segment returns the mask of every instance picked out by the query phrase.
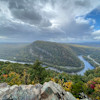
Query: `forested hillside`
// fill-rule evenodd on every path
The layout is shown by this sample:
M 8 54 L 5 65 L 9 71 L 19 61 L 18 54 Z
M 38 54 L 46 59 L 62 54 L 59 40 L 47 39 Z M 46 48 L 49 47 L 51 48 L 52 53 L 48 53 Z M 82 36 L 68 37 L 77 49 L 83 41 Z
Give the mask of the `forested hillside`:
M 60 70 L 66 71 L 69 72 L 75 68 L 75 67 L 78 68 L 74 70 L 76 73 L 76 70 L 80 70 L 84 67 L 81 67 L 81 62 L 77 57 L 77 55 L 81 55 L 85 56 L 89 55 L 98 62 L 100 62 L 100 58 L 99 54 L 100 52 L 100 48 L 84 46 L 83 45 L 71 44 L 64 44 L 52 42 L 40 41 L 36 41 L 30 44 L 26 43 L 16 44 L 18 43 L 8 44 L 0 44 L 0 58 L 3 59 L 7 59 L 19 61 L 32 62 L 33 62 L 38 59 L 39 60 L 43 62 L 45 64 L 49 66 L 52 66 L 59 69 Z M 65 67 L 66 66 L 68 67 Z
M 32 62 L 36 60 L 37 59 L 38 59 L 46 64 L 50 64 L 60 66 L 66 66 L 75 67 L 79 67 L 81 66 L 81 62 L 72 50 L 73 49 L 71 49 L 68 47 L 66 47 L 66 48 L 61 45 L 62 44 L 51 42 L 39 41 L 35 41 L 37 42 L 34 42 L 21 50 L 19 54 L 17 56 L 16 54 L 16 59 L 19 60 L 28 61 Z
M 99 63 L 100 63 L 100 47 L 98 46 L 99 47 L 94 47 L 82 45 L 72 44 L 63 44 L 63 45 L 65 48 L 69 46 L 77 55 L 81 55 L 86 56 L 90 55 L 93 59 Z M 92 44 L 91 43 L 91 45 L 92 45 Z M 96 46 L 97 46 L 97 45 L 96 44 Z
M 96 60 L 99 64 L 100 62 L 100 52 L 97 53 L 96 51 L 95 53 L 91 54 L 91 56 L 94 60 L 95 58 L 95 62 Z

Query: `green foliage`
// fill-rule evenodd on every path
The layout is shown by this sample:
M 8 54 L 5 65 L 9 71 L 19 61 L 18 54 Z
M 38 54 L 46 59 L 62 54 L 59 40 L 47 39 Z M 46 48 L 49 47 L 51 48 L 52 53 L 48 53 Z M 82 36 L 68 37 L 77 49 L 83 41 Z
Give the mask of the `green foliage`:
M 84 94 L 86 91 L 86 87 L 82 81 L 80 81 L 78 82 L 73 84 L 72 86 L 72 90 L 71 91 L 75 97 L 80 98 L 79 95 L 79 94 L 83 92 Z
M 87 94 L 94 99 L 99 100 L 100 100 L 100 77 L 96 77 L 98 78 L 94 78 L 89 81 L 86 83 L 88 90 L 87 89 Z
M 97 100 L 99 100 L 100 99 L 99 95 L 100 97 L 100 82 L 99 84 L 100 80 L 100 77 L 99 79 L 100 75 L 100 68 L 99 67 L 93 70 L 90 70 L 86 71 L 85 75 L 84 76 L 78 75 L 73 75 L 64 73 L 56 74 L 55 78 L 54 76 L 52 80 L 56 82 L 62 86 L 63 87 L 65 86 L 63 84 L 67 83 L 66 84 L 68 83 L 66 82 L 72 82 L 73 83 L 71 89 L 70 87 L 68 91 L 71 91 L 74 96 L 78 98 L 80 98 L 79 94 L 83 92 L 85 94 L 92 98 L 94 99 L 92 100 L 96 100 L 93 98 L 97 98 Z M 94 79 L 94 82 L 96 82 L 95 88 L 93 89 L 92 90 L 89 86 L 88 88 L 86 84 L 90 82 L 88 81 L 92 82 Z M 65 90 L 67 89 L 65 88 L 64 88 Z
M 26 84 L 26 85 L 31 83 L 30 76 L 29 72 L 28 74 L 26 69 L 25 68 L 23 74 L 21 78 L 22 84 Z
M 10 72 L 8 75 L 7 79 L 6 80 L 9 85 L 16 85 L 14 84 L 20 85 L 21 83 L 20 75 L 14 72 Z
M 48 72 L 45 70 L 46 69 L 41 66 L 41 62 L 40 62 L 37 60 L 32 67 L 33 68 L 29 71 L 30 73 L 30 78 L 32 82 L 34 78 L 34 82 L 37 83 L 38 83 L 38 82 L 43 84 L 44 83 L 47 76 L 48 76 Z M 38 80 L 38 81 L 37 82 L 37 80 Z
M 0 62 L 1 66 L 0 67 L 1 71 L 0 69 L 0 82 L 6 82 L 11 85 L 16 84 L 31 84 L 33 80 L 35 83 L 41 83 L 42 85 L 45 81 L 49 81 L 50 80 L 49 76 L 50 77 L 49 75 L 51 74 L 48 74 L 52 72 L 45 70 L 46 69 L 42 67 L 41 62 L 37 61 L 33 64 L 35 65 L 26 64 L 22 65 L 24 64 L 12 63 Z

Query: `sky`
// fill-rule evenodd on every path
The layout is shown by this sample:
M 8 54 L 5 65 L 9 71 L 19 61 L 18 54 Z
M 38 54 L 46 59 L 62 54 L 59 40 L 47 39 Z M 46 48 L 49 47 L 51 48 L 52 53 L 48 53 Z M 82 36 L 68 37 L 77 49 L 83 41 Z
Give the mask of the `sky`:
M 41 40 L 48 41 L 65 43 L 74 42 L 98 42 L 96 41 L 100 42 L 100 0 L 0 0 L 0 42 L 32 42 L 37 40 Z

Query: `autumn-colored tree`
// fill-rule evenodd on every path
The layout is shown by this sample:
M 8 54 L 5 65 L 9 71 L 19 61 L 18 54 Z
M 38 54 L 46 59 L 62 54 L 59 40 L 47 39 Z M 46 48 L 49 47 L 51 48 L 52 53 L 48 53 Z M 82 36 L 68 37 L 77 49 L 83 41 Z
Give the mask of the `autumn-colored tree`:
M 71 91 L 72 87 L 72 82 L 71 81 L 65 82 L 64 79 L 58 79 L 54 78 L 56 79 L 52 78 L 51 79 L 51 80 L 57 83 L 62 86 L 65 91 Z
M 21 83 L 20 75 L 14 72 L 10 72 L 8 75 L 7 82 L 9 85 L 16 85 L 14 84 L 20 85 Z
M 100 77 L 96 77 L 98 78 L 95 78 L 87 82 L 87 84 L 86 84 L 88 89 L 87 94 L 93 98 L 100 98 Z M 100 100 L 100 99 L 96 99 L 96 100 Z
M 28 85 L 26 84 L 30 84 L 30 76 L 24 68 L 23 76 L 21 77 L 22 83 Z

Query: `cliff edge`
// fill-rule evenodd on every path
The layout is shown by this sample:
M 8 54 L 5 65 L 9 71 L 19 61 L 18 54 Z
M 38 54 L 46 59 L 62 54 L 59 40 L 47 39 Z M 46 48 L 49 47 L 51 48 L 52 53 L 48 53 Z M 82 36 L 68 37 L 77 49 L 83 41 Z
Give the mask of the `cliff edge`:
M 5 83 L 1 83 L 0 86 L 0 100 L 78 100 L 69 92 L 65 92 L 60 85 L 57 84 L 51 81 L 49 82 L 45 82 L 42 86 L 41 84 L 31 85 L 18 85 L 20 86 L 16 85 L 10 86 Z M 88 99 L 83 99 L 86 100 Z

